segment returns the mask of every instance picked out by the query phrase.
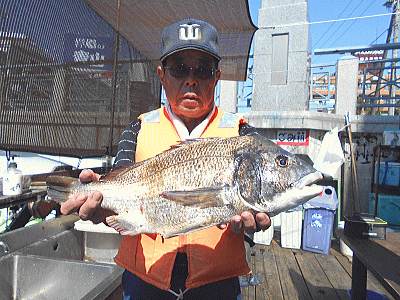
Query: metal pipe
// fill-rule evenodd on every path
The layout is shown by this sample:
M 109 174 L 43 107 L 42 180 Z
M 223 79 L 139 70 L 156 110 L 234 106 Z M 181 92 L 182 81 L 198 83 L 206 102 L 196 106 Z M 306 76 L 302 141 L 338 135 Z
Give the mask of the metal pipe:
M 314 55 L 338 54 L 350 53 L 360 51 L 382 50 L 399 49 L 400 49 L 400 43 L 390 43 L 388 44 L 379 44 L 363 46 L 345 47 L 338 48 L 316 49 L 314 51 Z

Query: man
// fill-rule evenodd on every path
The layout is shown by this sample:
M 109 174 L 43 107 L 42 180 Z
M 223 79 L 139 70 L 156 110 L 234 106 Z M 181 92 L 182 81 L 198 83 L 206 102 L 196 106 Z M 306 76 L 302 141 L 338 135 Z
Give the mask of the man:
M 168 100 L 166 107 L 141 115 L 138 120 L 128 125 L 122 136 L 114 165 L 115 169 L 129 163 L 141 161 L 154 156 L 166 150 L 172 145 L 187 139 L 213 137 L 217 136 L 226 137 L 258 133 L 243 120 L 235 115 L 224 112 L 214 105 L 214 92 L 221 75 L 218 65 L 221 58 L 219 52 L 217 31 L 213 26 L 203 21 L 192 19 L 186 19 L 165 27 L 162 38 L 161 66 L 157 70 Z M 165 239 L 158 235 L 124 236 L 115 262 L 126 269 L 123 277 L 124 299 L 192 299 L 237 299 L 240 294 L 238 276 L 248 274 L 250 270 L 247 265 L 243 240 L 243 228 L 248 234 L 260 229 L 267 229 L 270 225 L 270 220 L 266 214 L 258 213 L 255 217 L 249 212 L 245 212 L 240 216 L 234 216 L 229 226 L 224 224 L 181 236 Z M 101 193 L 96 192 L 91 195 L 79 194 L 69 199 L 61 208 L 62 213 L 67 214 L 78 210 L 81 218 L 103 220 L 107 212 L 98 208 L 102 198 Z M 83 171 L 80 176 L 82 181 L 98 180 L 99 176 L 90 171 Z

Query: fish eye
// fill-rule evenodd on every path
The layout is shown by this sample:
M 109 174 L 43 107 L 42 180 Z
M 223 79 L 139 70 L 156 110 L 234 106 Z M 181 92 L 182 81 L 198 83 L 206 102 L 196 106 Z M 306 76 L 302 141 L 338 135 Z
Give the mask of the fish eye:
M 287 167 L 289 165 L 289 161 L 290 162 L 288 157 L 283 155 L 280 155 L 276 157 L 276 164 L 277 162 L 278 166 L 283 167 Z

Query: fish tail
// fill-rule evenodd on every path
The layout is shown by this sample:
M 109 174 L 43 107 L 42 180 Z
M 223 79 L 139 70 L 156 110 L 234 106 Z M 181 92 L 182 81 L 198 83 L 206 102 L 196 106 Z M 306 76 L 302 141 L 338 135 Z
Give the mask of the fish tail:
M 57 202 L 64 202 L 68 200 L 72 196 L 76 190 L 81 184 L 80 180 L 75 178 L 62 176 L 53 176 L 53 175 L 48 177 L 46 181 L 47 187 L 47 193 L 51 199 Z

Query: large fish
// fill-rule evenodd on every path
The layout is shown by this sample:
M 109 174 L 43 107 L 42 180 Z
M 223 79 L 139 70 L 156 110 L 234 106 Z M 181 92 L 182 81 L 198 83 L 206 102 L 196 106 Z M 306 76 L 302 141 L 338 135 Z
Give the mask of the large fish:
M 106 218 L 108 224 L 124 235 L 133 235 L 145 233 L 157 233 L 166 238 L 187 233 L 222 223 L 229 223 L 233 215 L 240 215 L 244 210 L 266 212 L 270 217 L 304 203 L 322 192 L 323 187 L 312 184 L 322 178 L 322 174 L 300 159 L 284 150 L 268 139 L 257 135 L 226 138 L 216 138 L 200 139 L 184 142 L 150 159 L 131 165 L 114 176 L 110 174 L 104 180 L 85 184 L 74 178 L 58 176 L 49 176 L 47 182 L 49 196 L 57 202 L 63 202 L 73 195 L 82 192 L 89 194 L 97 190 L 103 193 L 102 208 L 111 210 L 117 214 Z

